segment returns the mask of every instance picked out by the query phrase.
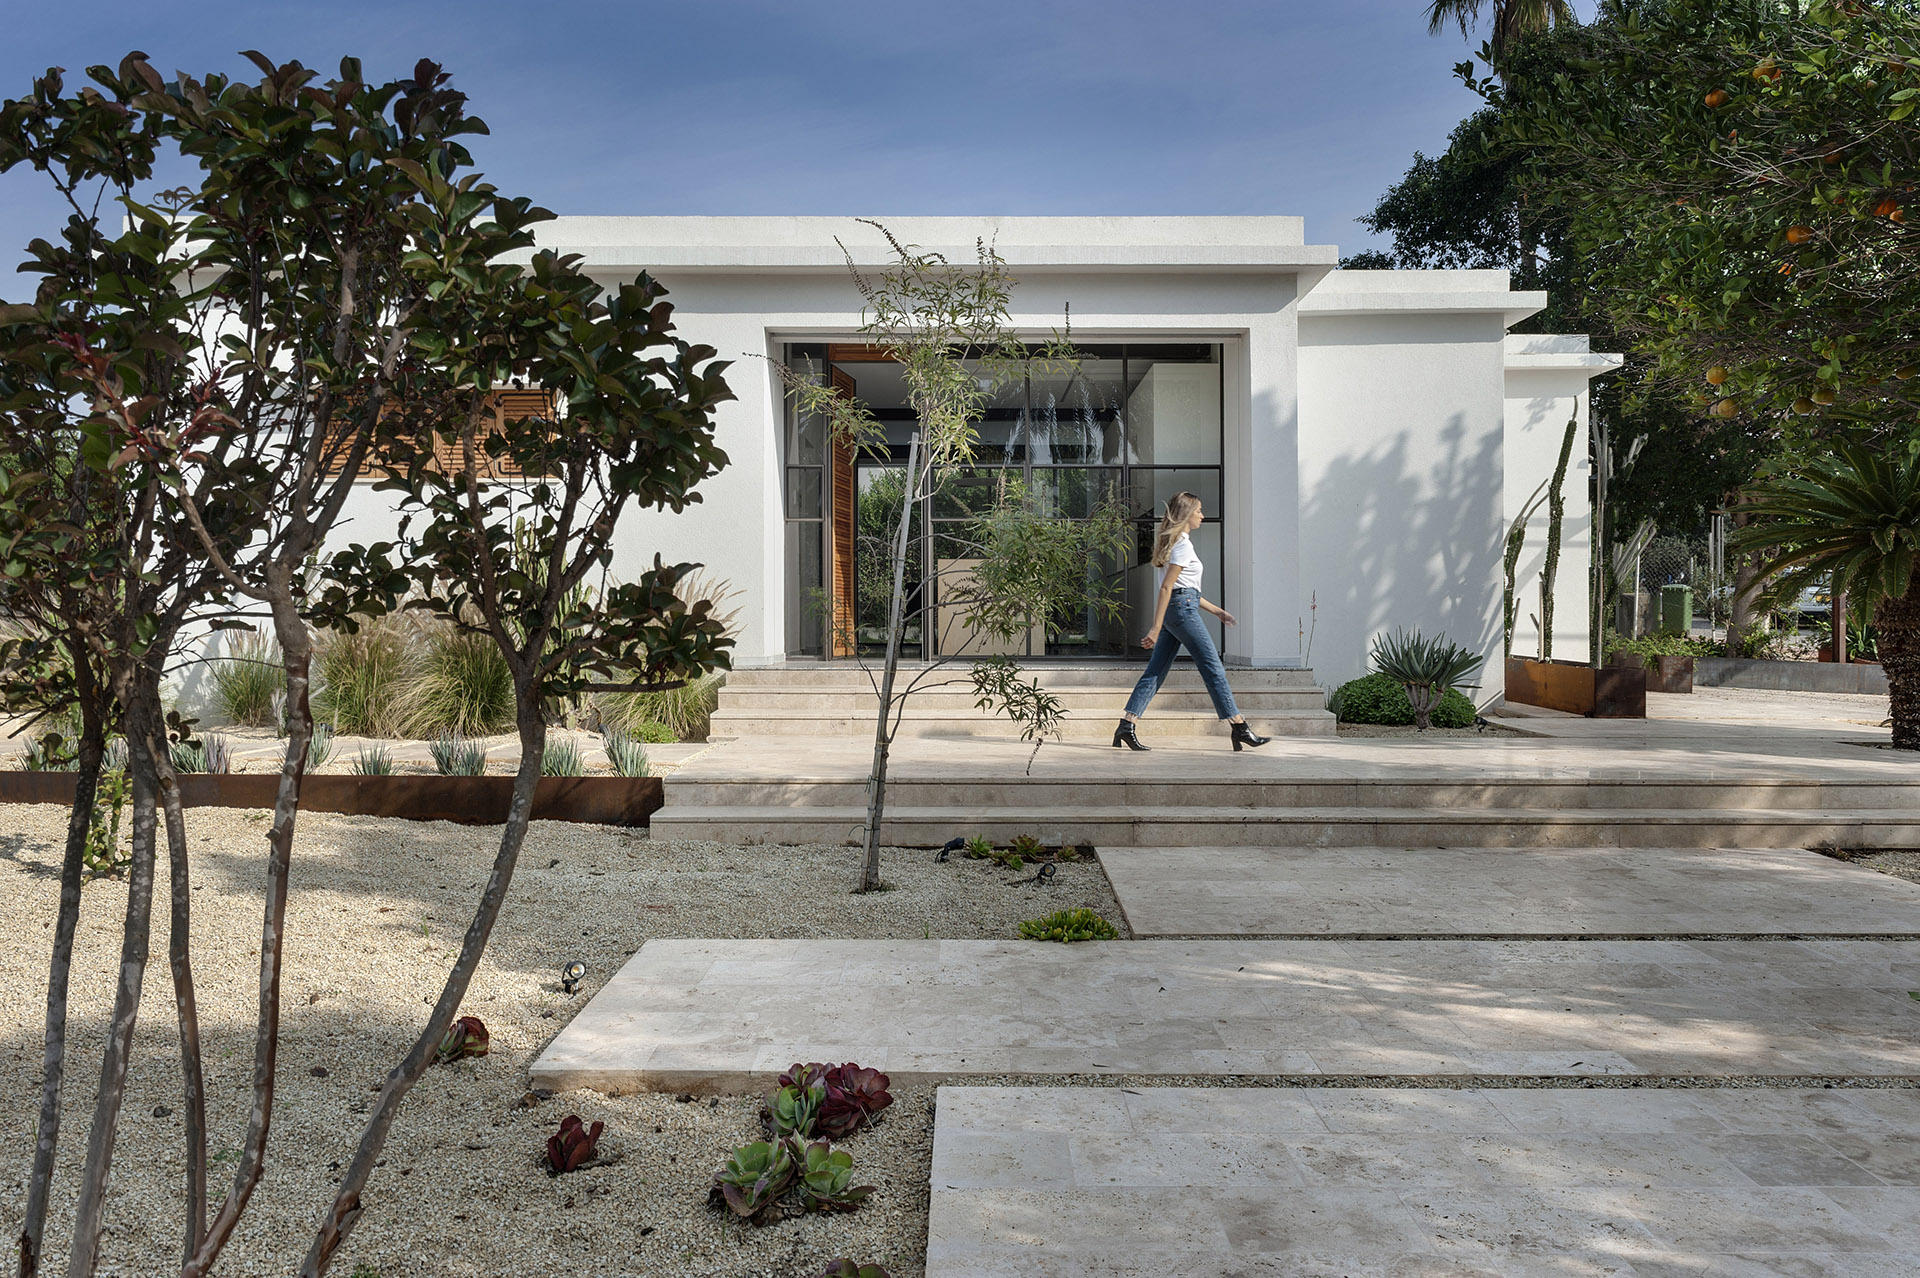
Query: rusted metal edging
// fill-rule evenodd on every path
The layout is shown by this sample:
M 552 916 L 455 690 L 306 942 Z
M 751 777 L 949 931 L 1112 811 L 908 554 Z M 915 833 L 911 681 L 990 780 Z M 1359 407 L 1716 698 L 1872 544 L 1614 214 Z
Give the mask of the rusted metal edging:
M 320 774 L 303 779 L 301 810 L 477 825 L 497 825 L 505 822 L 514 782 L 512 776 L 372 776 Z M 592 777 L 541 777 L 536 786 L 532 819 L 621 826 L 644 826 L 663 803 L 662 778 Z M 279 782 L 279 774 L 194 774 L 181 775 L 181 794 L 186 807 L 272 809 Z M 0 802 L 72 804 L 77 775 L 69 772 L 0 772 Z

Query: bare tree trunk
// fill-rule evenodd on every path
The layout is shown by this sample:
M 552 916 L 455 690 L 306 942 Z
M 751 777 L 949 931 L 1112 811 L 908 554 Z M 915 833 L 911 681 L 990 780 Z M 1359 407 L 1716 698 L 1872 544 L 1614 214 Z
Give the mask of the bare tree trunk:
M 266 895 L 260 949 L 259 1002 L 253 1072 L 253 1097 L 233 1183 L 193 1254 L 182 1264 L 182 1278 L 198 1278 L 208 1272 L 234 1229 L 262 1175 L 274 1099 L 288 879 L 296 818 L 312 732 L 312 717 L 309 699 L 311 638 L 294 605 L 289 571 L 277 564 L 270 570 L 273 618 L 287 678 L 287 742 L 269 840 Z
M 920 442 L 917 434 L 911 439 L 900 524 L 895 539 L 887 653 L 883 668 L 872 765 L 868 782 L 868 802 L 863 834 L 864 856 L 860 892 L 881 890 L 880 853 L 886 782 L 894 721 L 894 692 L 903 624 L 904 580 L 908 538 L 917 505 L 918 466 Z M 923 623 L 923 644 L 928 633 Z
M 182 1065 L 186 1190 L 183 1264 L 192 1257 L 205 1233 L 208 1154 L 204 1078 L 196 995 L 191 962 L 191 885 L 183 806 L 177 777 L 167 756 L 156 751 L 155 758 L 160 805 L 168 843 L 171 894 L 169 953 L 181 1047 Z
M 118 986 L 104 1050 L 100 1082 L 90 1126 L 67 1271 L 68 1278 L 90 1278 L 97 1266 L 107 1187 L 147 963 L 156 854 L 156 772 L 152 754 L 159 727 L 158 678 L 142 670 L 125 705 L 129 767 L 132 783 L 132 852 Z
M 1739 655 L 1741 641 L 1755 620 L 1755 589 L 1760 578 L 1757 557 L 1750 553 L 1737 553 L 1734 560 L 1734 588 L 1730 602 L 1727 645 L 1729 656 Z M 1731 520 L 1737 530 L 1746 526 L 1747 518 L 1743 510 L 1736 506 L 1731 510 Z
M 1830 597 L 1830 615 L 1832 638 L 1833 658 L 1836 663 L 1846 664 L 1848 660 L 1847 609 L 1847 593 L 1843 590 L 1834 590 Z
M 19 1278 L 33 1278 L 39 1270 L 50 1187 L 59 1133 L 64 1075 L 67 1008 L 72 952 L 80 906 L 85 853 L 104 755 L 105 731 L 91 669 L 84 656 L 73 663 L 83 727 L 77 750 L 77 777 L 61 871 L 60 893 L 49 972 L 40 1113 L 19 1248 Z
M 517 688 L 519 734 L 522 752 L 507 820 L 489 879 L 456 961 L 424 1029 L 402 1062 L 390 1072 L 336 1196 L 299 1270 L 300 1278 L 321 1278 L 362 1214 L 360 1195 L 371 1175 L 402 1101 L 430 1066 L 442 1037 L 453 1021 L 485 950 L 513 875 L 526 833 L 545 746 L 545 725 L 536 699 L 528 688 Z

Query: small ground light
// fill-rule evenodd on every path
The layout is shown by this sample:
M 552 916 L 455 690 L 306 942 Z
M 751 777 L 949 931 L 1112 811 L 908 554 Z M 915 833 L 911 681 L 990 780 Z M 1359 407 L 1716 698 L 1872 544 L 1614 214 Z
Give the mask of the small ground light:
M 586 974 L 586 965 L 578 960 L 572 960 L 563 965 L 561 969 L 561 984 L 564 992 L 568 994 L 574 993 L 578 984 L 583 980 Z

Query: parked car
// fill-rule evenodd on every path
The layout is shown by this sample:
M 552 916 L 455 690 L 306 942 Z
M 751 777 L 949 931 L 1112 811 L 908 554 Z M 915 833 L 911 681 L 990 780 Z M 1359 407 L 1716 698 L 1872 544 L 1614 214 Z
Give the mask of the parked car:
M 1794 605 L 1794 611 L 1798 613 L 1803 620 L 1809 619 L 1824 621 L 1830 620 L 1832 608 L 1830 590 L 1824 586 L 1804 588 Z

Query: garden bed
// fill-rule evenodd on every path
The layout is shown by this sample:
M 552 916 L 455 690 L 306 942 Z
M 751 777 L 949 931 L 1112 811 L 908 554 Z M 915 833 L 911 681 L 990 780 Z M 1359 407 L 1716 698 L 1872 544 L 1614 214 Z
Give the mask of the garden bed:
M 470 776 L 313 774 L 304 778 L 301 793 L 301 811 L 450 822 L 469 825 L 496 825 L 505 823 L 515 779 L 504 775 Z M 644 826 L 663 803 L 663 783 L 659 777 L 541 777 L 535 786 L 533 819 L 612 826 Z M 189 808 L 272 809 L 281 777 L 276 773 L 181 774 L 182 803 Z M 74 772 L 0 772 L 0 802 L 71 804 L 76 782 Z
M 567 1093 L 526 1103 L 527 1066 L 644 940 L 671 937 L 1009 938 L 1025 918 L 1085 905 L 1120 924 L 1119 907 L 1097 863 L 1063 864 L 1049 885 L 1020 884 L 1030 874 L 928 852 L 888 852 L 883 868 L 892 891 L 857 896 L 858 850 L 654 842 L 638 832 L 534 823 L 490 947 L 462 1009 L 490 1027 L 490 1056 L 434 1069 L 406 1101 L 365 1199 L 367 1211 L 332 1272 L 393 1278 L 586 1273 L 689 1278 L 812 1274 L 837 1255 L 887 1263 L 899 1278 L 923 1273 L 934 1088 L 902 1085 L 878 1126 L 847 1141 L 863 1180 L 880 1188 L 862 1210 L 750 1228 L 706 1206 L 708 1178 L 734 1146 L 759 1137 L 759 1098 Z M 293 1273 L 354 1144 L 380 1080 L 417 1034 L 469 919 L 495 840 L 467 827 L 318 814 L 303 816 L 293 859 L 279 1096 L 266 1176 L 218 1270 L 223 1276 Z M 190 814 L 196 956 L 217 1183 L 224 1186 L 245 1120 L 255 1008 L 263 814 L 212 809 Z M 102 1273 L 157 1274 L 178 1266 L 179 1080 L 163 900 L 153 922 L 152 953 L 113 1179 Z M 0 1009 L 10 1030 L 0 1102 L 6 1149 L 30 1150 L 37 1097 L 46 965 L 65 809 L 16 806 L 0 838 L 0 908 L 15 924 L 0 941 Z M 63 1249 L 118 953 L 125 886 L 103 881 L 86 888 L 76 954 L 66 1116 L 48 1240 Z M 600 1164 L 551 1179 L 536 1161 L 546 1138 L 569 1112 L 606 1124 Z M 585 986 L 569 998 L 556 982 L 558 965 L 575 957 L 589 966 Z

